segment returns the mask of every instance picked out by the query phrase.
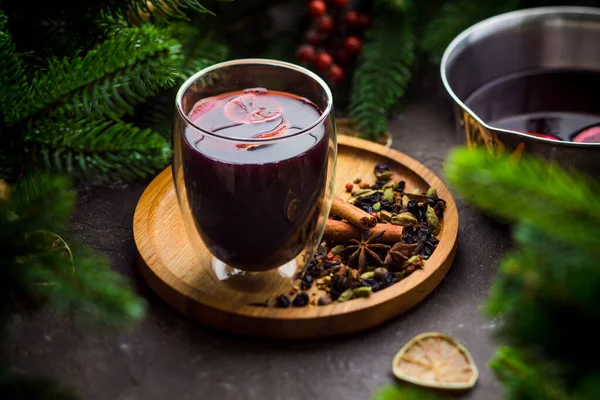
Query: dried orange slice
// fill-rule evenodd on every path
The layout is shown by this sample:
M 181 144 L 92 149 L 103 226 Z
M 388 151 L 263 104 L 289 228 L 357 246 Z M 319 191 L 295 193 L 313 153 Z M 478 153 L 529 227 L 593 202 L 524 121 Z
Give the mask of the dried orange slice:
M 224 107 L 224 113 L 227 118 L 234 122 L 251 124 L 271 121 L 281 116 L 283 112 L 283 108 L 281 104 L 269 97 L 263 94 L 245 93 L 229 100 Z
M 400 379 L 424 387 L 446 390 L 465 390 L 473 387 L 478 379 L 478 370 L 469 352 L 461 343 L 446 335 L 439 333 L 424 333 L 413 338 L 402 348 L 393 360 L 393 374 Z

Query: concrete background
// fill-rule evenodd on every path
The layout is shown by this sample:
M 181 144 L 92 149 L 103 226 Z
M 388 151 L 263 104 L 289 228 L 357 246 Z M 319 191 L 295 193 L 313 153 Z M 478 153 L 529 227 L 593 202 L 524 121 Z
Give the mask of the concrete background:
M 485 298 L 496 270 L 496 263 L 510 247 L 508 231 L 457 199 L 460 221 L 458 254 L 449 274 L 432 295 L 410 312 L 376 329 L 352 336 L 322 341 L 294 343 L 259 340 L 235 336 L 204 327 L 179 315 L 164 303 L 146 286 L 135 265 L 135 247 L 132 235 L 132 218 L 136 204 L 147 182 L 134 184 L 82 189 L 72 228 L 76 236 L 110 258 L 113 268 L 131 278 L 138 292 L 148 302 L 148 316 L 131 332 L 114 335 L 95 335 L 78 331 L 66 321 L 46 312 L 27 319 L 17 318 L 10 327 L 9 357 L 16 373 L 48 375 L 73 388 L 86 400 L 167 399 L 253 399 L 260 400 L 281 399 L 366 400 L 380 385 L 392 382 L 391 361 L 396 352 L 412 337 L 422 332 L 439 331 L 456 337 L 469 348 L 480 370 L 478 386 L 466 395 L 465 399 L 492 400 L 501 398 L 501 391 L 486 363 L 495 351 L 490 335 L 495 324 L 480 317 L 480 305 Z M 436 71 L 432 70 L 420 77 L 409 94 L 406 108 L 392 121 L 393 147 L 420 161 L 438 174 L 449 149 L 458 143 L 454 132 L 450 101 L 443 90 Z

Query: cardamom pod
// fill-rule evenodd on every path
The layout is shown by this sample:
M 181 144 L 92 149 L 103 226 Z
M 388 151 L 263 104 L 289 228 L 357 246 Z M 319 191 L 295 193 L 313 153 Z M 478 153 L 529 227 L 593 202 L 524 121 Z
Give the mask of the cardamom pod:
M 437 195 L 437 191 L 434 187 L 430 187 L 427 191 L 426 195 L 427 195 L 428 198 L 434 198 L 434 199 L 438 197 Z
M 366 272 L 361 275 L 361 279 L 364 280 L 369 279 L 374 277 L 375 273 L 374 271 L 369 271 L 371 272 Z
M 387 189 L 385 189 L 382 199 L 384 201 L 391 202 L 389 203 L 393 202 L 394 198 L 394 194 L 393 189 L 389 188 Z
M 385 210 L 378 212 L 378 217 L 382 220 L 386 222 L 391 222 L 393 215 L 391 212 Z
M 407 212 L 392 216 L 391 221 L 392 224 L 397 225 L 404 226 L 413 224 L 417 224 L 418 222 L 414 215 L 408 212 Z
M 382 203 L 379 202 L 375 203 L 372 207 L 374 211 L 379 211 L 381 208 L 381 204 Z
M 416 188 L 412 190 L 411 193 L 416 195 L 420 195 L 422 194 L 421 190 L 420 190 L 417 188 Z
M 334 255 L 338 255 L 341 254 L 341 253 L 345 247 L 344 245 L 337 245 L 331 249 L 330 253 Z
M 427 222 L 432 235 L 438 235 L 440 232 L 440 222 L 438 217 L 435 211 L 432 207 L 428 205 L 427 207 L 426 216 Z
M 390 189 L 395 190 L 396 186 L 396 183 L 392 181 L 385 184 L 382 188 L 382 190 L 387 190 L 385 189 L 392 188 Z
M 402 272 L 397 272 L 394 274 L 395 276 L 398 280 L 402 280 L 405 277 L 406 273 L 405 271 L 400 271 Z
M 370 287 L 360 287 L 358 288 L 357 288 L 352 291 L 353 297 L 354 298 L 369 297 L 372 293 L 372 288 Z
M 382 181 L 386 181 L 391 180 L 394 174 L 390 171 L 386 171 L 376 170 L 374 173 L 377 179 L 378 180 Z
M 404 195 L 402 198 L 402 205 L 405 207 L 407 207 L 410 200 L 408 196 Z
M 363 190 L 359 190 L 353 193 L 352 194 L 353 197 L 358 198 L 360 197 L 369 196 L 375 193 L 376 192 L 375 190 L 367 189 L 361 189 Z
M 352 289 L 348 289 L 342 293 L 338 298 L 338 302 L 344 302 L 349 300 L 352 299 L 353 295 L 353 291 Z

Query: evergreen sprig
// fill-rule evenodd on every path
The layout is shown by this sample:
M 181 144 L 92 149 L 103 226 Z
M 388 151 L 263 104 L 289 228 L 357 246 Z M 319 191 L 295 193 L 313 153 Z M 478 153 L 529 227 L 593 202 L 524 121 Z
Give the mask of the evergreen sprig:
M 14 107 L 14 101 L 27 92 L 27 81 L 22 63 L 17 54 L 15 45 L 12 40 L 12 35 L 5 29 L 7 18 L 0 9 L 0 89 L 3 93 L 0 97 L 0 114 L 6 120 L 13 119 L 16 111 Z
M 87 323 L 94 322 L 98 326 L 109 326 L 128 327 L 142 316 L 144 310 L 143 303 L 134 294 L 122 276 L 109 270 L 106 259 L 93 255 L 89 250 L 69 245 L 62 239 L 66 223 L 70 217 L 75 199 L 74 193 L 69 189 L 69 182 L 62 178 L 34 173 L 7 192 L 5 183 L 0 203 L 0 264 L 2 268 L 2 278 L 0 282 L 0 314 L 4 320 L 14 312 L 26 308 L 36 309 L 47 304 L 59 312 L 74 312 L 76 317 Z
M 3 32 L 0 54 L 4 68 L 0 76 L 0 87 L 3 91 L 4 123 L 1 134 L 6 154 L 14 153 L 9 159 L 4 153 L 0 159 L 0 172 L 6 177 L 22 164 L 96 181 L 131 180 L 149 175 L 166 164 L 171 156 L 168 142 L 158 134 L 122 121 L 123 117 L 134 112 L 135 107 L 160 90 L 172 86 L 178 78 L 183 58 L 177 41 L 171 38 L 168 29 L 146 24 L 138 27 L 124 28 L 109 35 L 107 39 L 83 55 L 50 60 L 44 71 L 37 71 L 31 83 L 26 81 L 24 70 L 8 33 Z
M 188 19 L 187 14 L 193 11 L 203 13 L 212 13 L 209 9 L 204 6 L 200 1 L 196 0 L 130 0 L 126 1 L 118 0 L 107 1 L 102 14 L 103 17 L 110 16 L 119 19 L 129 20 L 133 18 L 147 19 L 151 17 L 158 19 L 172 18 L 181 19 Z
M 26 140 L 35 147 L 34 158 L 38 165 L 42 165 L 51 170 L 92 181 L 123 180 L 127 181 L 147 176 L 168 163 L 171 153 L 169 143 L 164 137 L 150 129 L 141 129 L 119 120 L 92 120 L 86 119 L 55 121 L 49 119 L 30 130 Z
M 520 0 L 488 0 L 484 2 L 480 2 L 471 0 L 461 0 L 457 1 L 447 1 L 427 24 L 420 45 L 422 50 L 429 56 L 431 60 L 436 62 L 440 60 L 443 53 L 453 38 L 472 25 L 488 17 L 516 9 L 519 4 Z
M 354 73 L 349 110 L 349 116 L 355 123 L 356 128 L 363 133 L 365 137 L 372 140 L 376 139 L 387 132 L 389 114 L 400 97 L 404 95 L 408 83 L 412 74 L 412 68 L 415 61 L 415 40 L 410 11 L 405 9 L 402 13 L 392 7 L 381 5 L 378 9 L 373 28 L 368 31 L 357 69 Z
M 29 94 L 14 106 L 19 114 L 17 120 L 6 120 L 9 126 L 26 119 L 31 124 L 36 125 L 35 118 L 41 116 L 55 116 L 62 119 L 85 116 L 95 118 L 106 115 L 112 118 L 118 118 L 127 113 L 131 113 L 134 105 L 157 92 L 159 88 L 173 85 L 179 61 L 179 44 L 168 37 L 162 29 L 151 25 L 122 29 L 83 56 L 51 60 L 48 64 L 47 71 L 36 73 Z
M 573 170 L 569 171 L 541 159 L 529 158 L 521 163 L 509 158 L 495 159 L 482 152 L 473 152 L 463 149 L 450 155 L 445 173 L 459 192 L 484 210 L 512 222 L 517 221 L 527 222 L 549 235 L 579 247 L 584 247 L 593 254 L 598 254 L 600 250 L 598 239 L 600 235 L 600 183 Z
M 552 399 L 580 400 L 591 399 L 592 390 L 598 390 L 597 380 L 599 369 L 596 361 L 600 355 L 600 349 L 594 344 L 597 336 L 591 327 L 600 324 L 600 294 L 597 289 L 600 285 L 600 271 L 597 267 L 600 249 L 600 210 L 600 185 L 595 181 L 573 170 L 566 170 L 551 162 L 529 155 L 517 160 L 508 156 L 493 157 L 484 150 L 461 149 L 451 153 L 445 167 L 446 175 L 455 189 L 475 205 L 487 212 L 515 224 L 513 236 L 517 248 L 501 262 L 500 268 L 484 310 L 488 318 L 495 318 L 499 323 L 496 333 L 499 339 L 513 347 L 501 349 L 491 365 L 499 378 L 505 385 L 509 398 L 523 400 Z

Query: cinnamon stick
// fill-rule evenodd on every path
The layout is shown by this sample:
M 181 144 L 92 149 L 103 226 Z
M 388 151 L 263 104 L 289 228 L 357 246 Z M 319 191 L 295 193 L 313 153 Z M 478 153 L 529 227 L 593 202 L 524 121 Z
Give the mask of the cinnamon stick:
M 323 240 L 338 243 L 345 243 L 352 239 L 360 240 L 363 231 L 359 228 L 346 222 L 329 219 L 326 225 L 323 237 Z M 378 224 L 369 231 L 372 233 L 377 233 L 385 231 L 382 238 L 382 242 L 390 244 L 402 241 L 403 228 L 404 227 L 390 224 Z
M 331 208 L 331 214 L 339 217 L 347 221 L 351 224 L 362 229 L 369 229 L 375 227 L 377 224 L 377 218 L 362 210 L 346 202 L 337 196 L 334 196 Z

